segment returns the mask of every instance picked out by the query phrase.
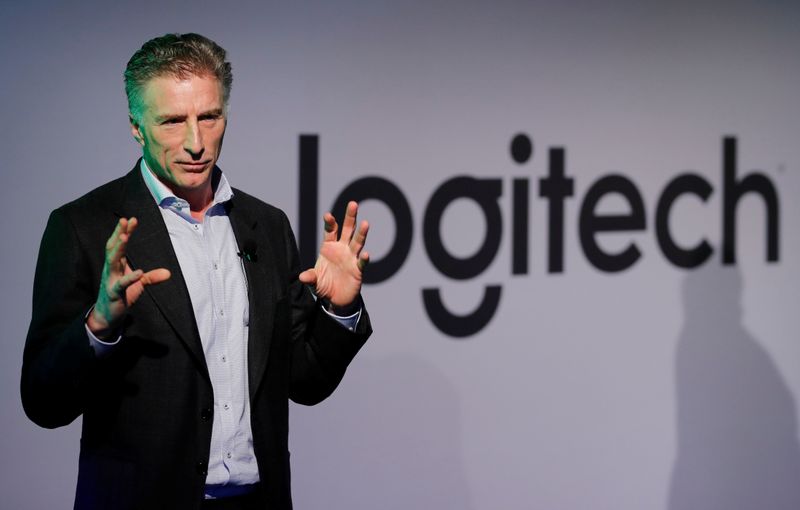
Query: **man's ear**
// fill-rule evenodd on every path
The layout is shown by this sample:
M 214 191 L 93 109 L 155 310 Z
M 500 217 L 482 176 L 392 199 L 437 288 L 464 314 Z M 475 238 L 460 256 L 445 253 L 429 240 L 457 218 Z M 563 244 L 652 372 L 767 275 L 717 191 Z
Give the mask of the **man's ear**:
M 136 121 L 133 116 L 129 114 L 129 120 L 131 128 L 131 132 L 134 138 L 140 145 L 144 146 L 144 139 L 142 131 L 140 125 Z

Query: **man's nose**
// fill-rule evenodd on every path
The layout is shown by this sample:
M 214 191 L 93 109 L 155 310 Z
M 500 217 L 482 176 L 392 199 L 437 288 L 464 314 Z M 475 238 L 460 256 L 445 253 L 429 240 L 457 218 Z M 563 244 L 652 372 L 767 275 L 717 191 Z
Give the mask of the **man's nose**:
M 199 127 L 199 123 L 195 120 L 186 123 L 186 133 L 184 143 L 184 149 L 191 154 L 193 158 L 200 158 L 204 150 L 204 146 L 202 134 Z

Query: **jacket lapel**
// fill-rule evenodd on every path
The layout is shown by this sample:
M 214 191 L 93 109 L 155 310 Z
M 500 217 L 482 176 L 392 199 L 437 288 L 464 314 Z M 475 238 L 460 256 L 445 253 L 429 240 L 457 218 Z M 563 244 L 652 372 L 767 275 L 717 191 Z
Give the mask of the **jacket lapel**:
M 128 245 L 127 260 L 132 269 L 142 269 L 146 271 L 157 268 L 167 268 L 171 274 L 170 279 L 157 285 L 147 286 L 145 291 L 153 300 L 167 321 L 202 369 L 205 378 L 210 381 L 204 354 L 189 295 L 180 267 L 160 211 L 141 176 L 139 162 L 127 176 L 123 200 L 118 207 L 118 214 L 125 218 L 137 217 L 139 224 Z
M 234 191 L 233 198 L 229 201 L 227 209 L 229 217 L 238 245 L 246 275 L 248 290 L 249 314 L 248 355 L 248 378 L 250 397 L 253 398 L 263 377 L 267 365 L 274 318 L 274 290 L 271 285 L 272 277 L 272 258 L 271 247 L 265 242 L 268 236 L 260 232 L 256 217 L 256 212 L 249 209 L 245 201 L 241 200 Z

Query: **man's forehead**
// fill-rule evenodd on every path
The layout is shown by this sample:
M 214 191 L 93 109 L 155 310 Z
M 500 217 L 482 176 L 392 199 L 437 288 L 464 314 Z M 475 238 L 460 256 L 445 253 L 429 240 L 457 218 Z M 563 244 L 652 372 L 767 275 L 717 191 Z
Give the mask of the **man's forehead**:
M 223 104 L 223 86 L 217 78 L 211 75 L 196 75 L 178 76 L 170 74 L 155 76 L 147 81 L 142 88 L 142 97 L 145 107 L 158 110 L 171 109 L 182 109 L 188 107 L 208 109 L 222 108 Z

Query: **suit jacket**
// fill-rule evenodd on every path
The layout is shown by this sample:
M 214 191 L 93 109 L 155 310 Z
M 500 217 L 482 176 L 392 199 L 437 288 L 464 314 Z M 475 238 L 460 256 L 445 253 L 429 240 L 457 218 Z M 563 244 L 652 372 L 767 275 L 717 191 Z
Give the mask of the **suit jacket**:
M 34 284 L 33 313 L 25 347 L 21 385 L 22 402 L 27 415 L 39 425 L 50 428 L 65 425 L 84 415 L 75 509 L 199 509 L 203 497 L 213 418 L 213 392 L 188 292 L 160 212 L 143 181 L 137 164 L 129 174 L 102 186 L 51 213 L 40 248 Z M 248 349 L 248 376 L 254 449 L 269 509 L 291 508 L 288 432 L 288 399 L 310 406 L 326 398 L 337 387 L 349 363 L 372 331 L 364 309 L 357 330 L 351 333 L 323 312 L 297 277 L 300 269 L 294 236 L 283 212 L 236 189 L 227 209 L 238 244 L 252 254 L 245 264 L 250 312 Z M 123 326 L 123 339 L 107 358 L 97 358 L 87 338 L 83 322 L 97 296 L 107 240 L 119 218 L 136 216 L 141 223 L 128 244 L 127 259 L 132 269 L 168 268 L 172 279 L 149 288 L 131 308 Z

